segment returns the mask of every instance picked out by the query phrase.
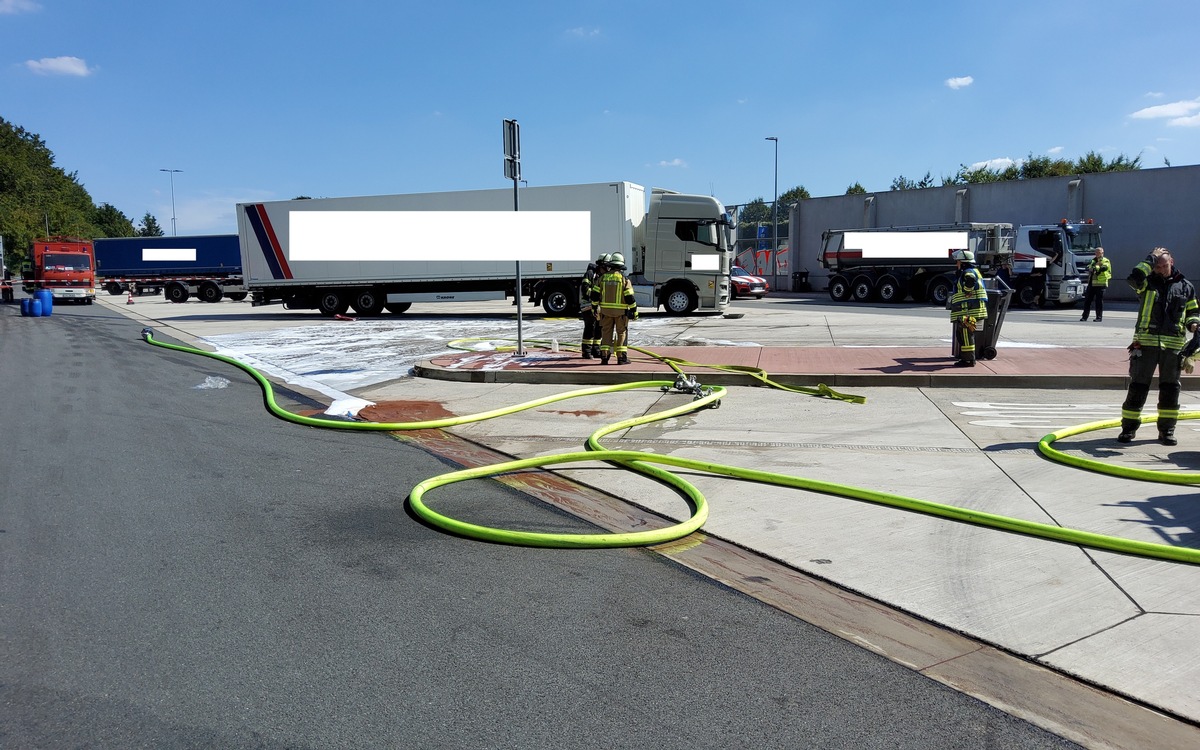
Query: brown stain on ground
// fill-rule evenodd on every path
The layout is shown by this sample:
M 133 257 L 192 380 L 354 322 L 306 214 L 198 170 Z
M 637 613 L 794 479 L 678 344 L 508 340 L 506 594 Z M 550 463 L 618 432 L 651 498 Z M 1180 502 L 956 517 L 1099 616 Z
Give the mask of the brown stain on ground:
M 411 401 L 381 401 L 360 410 L 357 415 L 360 420 L 381 423 L 397 423 L 420 422 L 447 418 L 457 416 L 447 410 L 442 402 L 413 400 Z

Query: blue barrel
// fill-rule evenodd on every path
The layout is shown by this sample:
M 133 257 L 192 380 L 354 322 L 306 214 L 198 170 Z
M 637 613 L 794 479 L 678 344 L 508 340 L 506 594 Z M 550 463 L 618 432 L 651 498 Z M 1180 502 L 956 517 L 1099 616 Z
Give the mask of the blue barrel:
M 26 317 L 31 315 L 31 308 L 32 298 L 25 297 L 20 300 L 21 315 Z
M 43 315 L 42 300 L 36 296 L 32 298 L 30 305 L 30 317 L 39 317 Z
M 52 291 L 43 289 L 35 292 L 35 298 L 41 300 L 41 315 L 47 317 L 52 315 L 53 299 Z

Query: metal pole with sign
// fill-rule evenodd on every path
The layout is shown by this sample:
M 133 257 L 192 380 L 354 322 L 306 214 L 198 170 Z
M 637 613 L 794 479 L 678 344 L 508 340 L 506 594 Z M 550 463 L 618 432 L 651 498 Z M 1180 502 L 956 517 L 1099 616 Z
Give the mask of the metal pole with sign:
M 519 124 L 515 119 L 504 119 L 503 124 L 504 166 L 505 177 L 513 180 L 514 196 L 514 211 L 519 211 L 519 183 L 521 179 Z M 517 308 L 517 356 L 525 356 L 526 352 L 523 343 L 522 320 L 522 301 L 523 293 L 520 260 L 516 260 L 516 288 L 515 292 Z

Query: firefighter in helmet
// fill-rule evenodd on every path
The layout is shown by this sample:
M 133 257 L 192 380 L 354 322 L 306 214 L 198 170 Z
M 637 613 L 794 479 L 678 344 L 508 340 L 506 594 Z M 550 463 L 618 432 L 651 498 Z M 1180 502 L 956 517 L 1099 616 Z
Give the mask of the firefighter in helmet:
M 629 364 L 627 341 L 628 321 L 638 319 L 638 310 L 631 282 L 624 276 L 625 264 L 624 256 L 620 252 L 609 254 L 605 272 L 598 276 L 592 287 L 590 298 L 595 315 L 601 326 L 600 358 L 602 364 L 608 364 L 612 353 L 616 352 L 618 365 Z
M 580 286 L 580 317 L 584 326 L 582 334 L 581 346 L 582 358 L 587 359 L 600 358 L 601 354 L 600 350 L 601 330 L 600 323 L 595 313 L 591 300 L 591 291 L 598 277 L 606 272 L 609 254 L 600 254 L 593 263 L 589 263 Z
M 960 249 L 951 253 L 958 270 L 949 300 L 954 341 L 953 349 L 958 359 L 954 366 L 963 367 L 974 367 L 976 362 L 975 346 L 977 329 L 982 327 L 987 315 L 987 291 L 984 285 L 982 276 L 976 267 L 974 254 L 971 250 Z

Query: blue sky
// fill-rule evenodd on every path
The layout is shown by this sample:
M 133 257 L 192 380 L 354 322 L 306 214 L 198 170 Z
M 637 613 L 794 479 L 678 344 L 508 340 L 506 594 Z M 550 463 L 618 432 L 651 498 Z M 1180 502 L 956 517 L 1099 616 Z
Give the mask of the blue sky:
M 75 172 L 97 203 L 110 202 L 136 221 L 148 210 L 170 232 L 172 168 L 178 234 L 235 232 L 234 205 L 240 201 L 512 187 L 502 174 L 501 120 L 515 117 L 521 124 L 523 177 L 533 186 L 618 180 L 716 196 L 730 205 L 773 196 L 776 135 L 779 191 L 803 184 L 814 196 L 842 194 L 856 180 L 870 191 L 886 191 L 896 176 L 941 178 L 967 165 L 1045 155 L 1074 159 L 1088 151 L 1142 158 L 1144 168 L 1200 164 L 1200 70 L 1196 42 L 1200 4 L 1185 2 L 1058 1 L 861 3 L 574 0 L 555 2 L 339 2 L 0 0 L 0 116 L 42 136 L 64 170 Z

